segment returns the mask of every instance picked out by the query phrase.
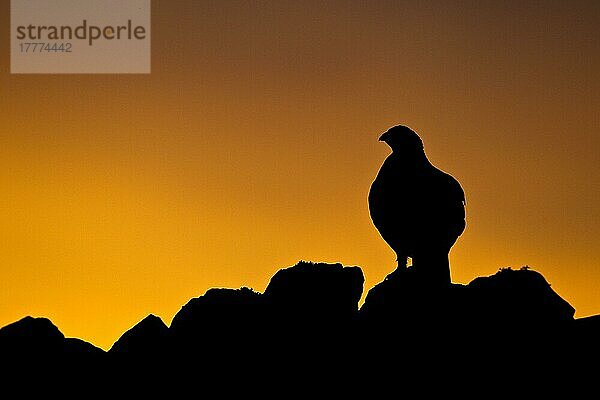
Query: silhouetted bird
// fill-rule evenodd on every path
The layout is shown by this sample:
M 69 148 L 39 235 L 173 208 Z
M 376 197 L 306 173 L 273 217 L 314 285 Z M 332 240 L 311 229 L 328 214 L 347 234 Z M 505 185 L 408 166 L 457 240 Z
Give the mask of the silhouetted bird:
M 408 257 L 412 259 L 414 270 L 425 277 L 432 283 L 450 283 L 450 273 L 448 255 L 451 248 L 465 228 L 465 196 L 462 188 L 456 179 L 433 166 L 426 157 L 421 139 L 414 131 L 407 127 L 399 125 L 389 129 L 378 139 L 391 146 L 392 152 L 385 161 L 371 187 L 369 194 L 369 207 L 372 220 L 382 237 L 397 254 L 398 273 L 406 269 Z

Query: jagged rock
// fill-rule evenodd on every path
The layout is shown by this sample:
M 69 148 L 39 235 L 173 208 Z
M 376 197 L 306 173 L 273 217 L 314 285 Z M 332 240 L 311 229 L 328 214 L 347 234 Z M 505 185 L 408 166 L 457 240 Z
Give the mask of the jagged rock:
M 168 328 L 162 320 L 158 317 L 151 314 L 145 318 L 121 336 L 113 345 L 109 351 L 109 354 L 117 356 L 121 358 L 147 358 L 158 355 L 162 355 L 166 351 L 168 335 Z
M 36 368 L 43 368 L 48 365 L 52 365 L 72 371 L 77 369 L 78 364 L 89 366 L 94 365 L 100 366 L 103 361 L 104 351 L 82 340 L 74 338 L 65 338 L 64 334 L 47 318 L 35 318 L 28 316 L 0 329 L 0 351 L 3 361 L 7 361 L 30 364 Z
M 247 288 L 235 289 L 211 289 L 204 295 L 188 302 L 174 318 L 169 330 L 172 344 L 179 354 L 200 353 L 204 356 L 214 358 L 217 354 L 241 352 L 256 354 L 273 353 L 278 346 L 293 346 L 289 343 L 284 344 L 291 333 L 297 338 L 308 331 L 315 331 L 315 335 L 306 335 L 301 339 L 306 345 L 327 336 L 326 327 L 342 329 L 357 315 L 364 279 L 361 269 L 357 267 L 344 267 L 340 264 L 317 264 L 301 262 L 294 266 L 278 271 L 271 280 L 263 295 Z
M 520 270 L 504 269 L 491 276 L 477 278 L 467 285 L 452 284 L 444 287 L 432 286 L 409 268 L 405 272 L 391 274 L 382 282 L 370 290 L 360 311 L 363 328 L 386 332 L 395 329 L 402 334 L 417 336 L 442 330 L 455 337 L 473 339 L 492 332 L 495 336 L 522 335 L 533 329 L 547 333 L 553 333 L 553 328 L 567 329 L 569 323 L 573 321 L 574 309 L 553 290 L 540 273 L 524 268 Z
M 499 329 L 508 327 L 522 331 L 523 328 L 541 328 L 546 329 L 552 326 L 569 323 L 573 321 L 575 310 L 571 305 L 559 296 L 541 274 L 526 267 L 516 271 L 505 267 L 492 276 L 476 278 L 468 284 L 469 294 L 469 304 L 473 314 L 471 318 L 491 325 Z
M 244 287 L 239 289 L 232 289 L 216 288 L 208 290 L 204 295 L 189 301 L 175 316 L 171 325 L 171 329 L 174 335 L 183 336 L 193 336 L 214 330 L 219 331 L 225 328 L 240 325 L 252 324 L 255 319 L 255 314 L 261 307 L 260 294 L 249 288 Z
M 364 280 L 362 270 L 358 267 L 345 267 L 341 264 L 299 262 L 298 264 L 292 267 L 279 270 L 272 278 L 263 295 L 273 314 L 272 318 L 280 320 L 300 320 L 304 323 L 311 321 L 328 324 L 336 324 L 353 319 L 358 311 L 358 303 L 362 295 Z
M 65 337 L 55 325 L 47 318 L 34 318 L 29 316 L 8 325 L 0 329 L 0 353 L 4 354 L 19 355 L 31 355 L 44 356 L 61 352 L 63 348 Z
M 260 293 L 246 287 L 238 289 L 210 289 L 202 296 L 191 300 L 175 315 L 170 328 L 170 336 L 174 351 L 181 356 L 201 355 L 212 359 L 231 354 L 244 348 L 252 348 L 259 329 L 263 325 L 264 315 L 264 309 Z
M 553 291 L 542 275 L 533 271 L 504 269 L 489 277 L 477 278 L 467 285 L 433 285 L 413 268 L 392 274 L 369 291 L 363 306 L 357 309 L 364 282 L 361 268 L 330 264 L 302 262 L 275 273 L 263 295 L 248 288 L 234 289 L 210 289 L 204 295 L 189 301 L 175 316 L 169 329 L 158 317 L 150 315 L 124 334 L 112 347 L 108 358 L 103 351 L 78 339 L 67 339 L 48 319 L 28 317 L 0 329 L 0 353 L 3 361 L 22 360 L 25 364 L 32 363 L 43 373 L 50 370 L 62 374 L 67 371 L 81 381 L 94 382 L 101 377 L 116 384 L 132 385 L 132 374 L 159 379 L 171 372 L 173 376 L 202 368 L 212 372 L 203 376 L 205 383 L 220 377 L 265 376 L 265 371 L 304 373 L 307 365 L 312 375 L 327 376 L 333 370 L 350 376 L 357 365 L 366 365 L 376 378 L 389 369 L 410 368 L 422 362 L 451 369 L 457 354 L 475 371 L 479 365 L 509 365 L 516 363 L 534 368 L 550 364 L 549 357 L 575 364 L 586 358 L 600 356 L 596 339 L 600 329 L 600 316 L 574 321 L 574 309 Z M 143 360 L 133 367 L 126 360 Z M 90 370 L 103 371 L 95 376 Z
M 359 267 L 345 267 L 341 264 L 301 262 L 291 267 L 279 270 L 272 278 L 263 294 L 267 318 L 267 329 L 262 333 L 265 349 L 263 356 L 269 365 L 286 365 L 299 373 L 308 364 L 314 374 L 326 376 L 332 370 L 338 370 L 344 366 L 352 365 L 356 361 L 357 355 L 355 351 L 357 340 L 351 333 L 355 326 L 358 313 L 358 303 L 362 294 L 364 279 L 362 271 Z

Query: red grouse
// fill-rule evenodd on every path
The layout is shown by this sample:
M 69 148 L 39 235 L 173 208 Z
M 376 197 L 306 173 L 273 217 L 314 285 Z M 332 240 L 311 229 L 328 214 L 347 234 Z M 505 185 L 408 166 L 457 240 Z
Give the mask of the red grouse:
M 451 283 L 448 255 L 451 248 L 465 228 L 465 197 L 463 189 L 456 179 L 432 165 L 426 157 L 422 141 L 418 135 L 408 127 L 400 125 L 389 129 L 378 139 L 391 146 L 392 152 L 384 162 L 370 189 L 369 196 L 369 208 L 372 221 L 382 237 L 397 254 L 398 272 L 405 271 L 409 256 L 412 260 L 413 269 L 434 284 L 447 284 Z

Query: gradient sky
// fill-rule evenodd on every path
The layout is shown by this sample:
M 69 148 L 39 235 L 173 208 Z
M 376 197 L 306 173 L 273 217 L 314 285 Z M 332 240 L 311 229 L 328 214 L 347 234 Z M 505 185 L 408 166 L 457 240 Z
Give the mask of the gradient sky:
M 543 274 L 555 290 L 575 307 L 577 318 L 600 313 L 600 39 L 600 1 L 456 1 L 328 1 L 154 1 L 152 15 L 152 75 L 9 75 L 9 1 L 2 0 L 0 12 L 0 225 L 0 327 L 28 315 L 49 317 L 67 336 L 79 337 L 106 349 L 125 331 L 151 312 L 169 324 L 182 305 L 213 287 L 251 287 L 262 292 L 275 272 L 302 259 L 360 265 L 366 276 L 365 292 L 393 270 L 396 258 L 369 221 L 367 191 L 389 149 L 376 140 L 381 132 L 400 122 L 419 132 L 432 163 L 458 178 L 467 193 L 467 229 L 451 252 L 452 280 L 464 284 L 478 276 L 494 274 L 500 267 L 527 265 Z

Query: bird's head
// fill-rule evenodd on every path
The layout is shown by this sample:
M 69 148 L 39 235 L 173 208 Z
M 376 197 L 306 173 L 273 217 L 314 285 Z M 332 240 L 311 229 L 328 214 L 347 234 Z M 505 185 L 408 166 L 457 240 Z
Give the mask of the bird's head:
M 411 129 L 402 125 L 398 125 L 389 129 L 379 137 L 379 141 L 382 141 L 389 145 L 392 150 L 404 153 L 411 153 L 423 151 L 423 143 L 420 137 Z

